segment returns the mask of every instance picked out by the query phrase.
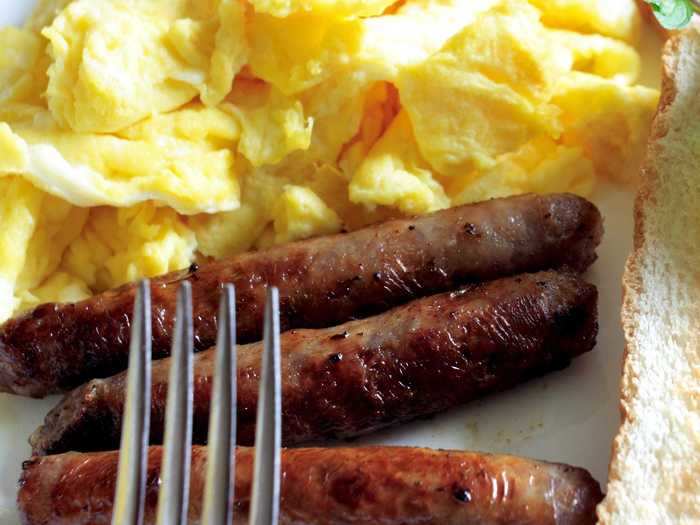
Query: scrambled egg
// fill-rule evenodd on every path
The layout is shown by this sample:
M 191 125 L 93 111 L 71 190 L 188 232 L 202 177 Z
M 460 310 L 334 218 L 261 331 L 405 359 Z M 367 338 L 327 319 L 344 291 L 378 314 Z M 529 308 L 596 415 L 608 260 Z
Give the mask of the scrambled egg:
M 42 0 L 24 27 L 0 30 L 0 321 L 41 302 L 77 300 L 128 281 L 185 267 L 192 262 L 362 226 L 394 216 L 427 213 L 450 206 L 513 193 L 563 191 L 591 194 L 597 180 L 630 181 L 659 93 L 636 84 L 641 62 L 635 46 L 641 26 L 634 0 Z

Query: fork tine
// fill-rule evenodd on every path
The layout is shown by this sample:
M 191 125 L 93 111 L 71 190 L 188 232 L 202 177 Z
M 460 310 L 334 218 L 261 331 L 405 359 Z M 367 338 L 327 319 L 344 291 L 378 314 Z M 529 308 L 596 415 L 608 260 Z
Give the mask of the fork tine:
M 232 513 L 234 470 L 234 452 L 236 429 L 236 353 L 235 293 L 233 285 L 227 285 L 223 289 L 218 320 L 219 325 L 208 435 L 208 452 L 207 469 L 202 520 L 203 525 L 228 525 L 232 523 Z
M 192 429 L 193 369 L 193 332 L 191 283 L 183 281 L 178 292 L 175 324 L 171 354 L 166 412 L 162 470 L 162 484 L 159 491 L 157 519 L 157 525 L 183 525 L 187 523 L 187 514 L 188 508 Z
M 279 303 L 279 293 L 277 287 L 268 287 L 264 331 L 264 349 L 259 390 L 256 429 L 254 469 L 250 521 L 250 525 L 277 525 L 279 516 L 280 484 L 281 414 L 281 369 Z
M 148 280 L 142 280 L 137 289 L 132 320 L 125 411 L 122 427 L 117 483 L 112 525 L 139 525 L 143 524 L 145 487 L 147 469 L 150 414 L 151 382 L 151 309 L 150 284 Z

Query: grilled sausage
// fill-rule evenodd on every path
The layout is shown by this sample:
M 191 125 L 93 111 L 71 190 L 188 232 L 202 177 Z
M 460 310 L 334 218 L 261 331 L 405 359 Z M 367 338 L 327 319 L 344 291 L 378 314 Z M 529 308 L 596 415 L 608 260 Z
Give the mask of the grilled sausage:
M 375 317 L 351 322 L 331 329 L 295 330 L 282 334 L 283 438 L 286 445 L 361 434 L 381 427 L 441 411 L 568 364 L 572 358 L 593 348 L 597 331 L 596 288 L 573 275 L 546 272 L 513 277 L 467 287 L 459 291 L 420 299 Z M 72 392 L 47 416 L 45 423 L 31 438 L 35 454 L 64 452 L 70 450 L 109 450 L 118 448 L 125 391 L 126 373 L 104 380 L 94 380 Z M 260 342 L 238 348 L 238 444 L 253 445 L 261 350 Z M 194 443 L 206 443 L 214 353 L 211 349 L 195 356 Z M 152 376 L 151 443 L 161 443 L 168 383 L 169 358 L 154 362 Z
M 568 267 L 581 272 L 593 262 L 602 231 L 601 216 L 592 203 L 570 194 L 543 196 L 527 195 L 453 208 L 419 218 L 390 221 L 348 234 L 319 238 L 247 254 L 159 277 L 152 282 L 153 352 L 155 359 L 169 354 L 177 287 L 184 278 L 192 280 L 196 350 L 205 350 L 215 343 L 217 308 L 221 283 L 234 283 L 237 290 L 237 332 L 241 344 L 261 339 L 266 284 L 274 284 L 280 288 L 282 330 L 331 326 L 381 311 L 415 298 L 455 288 L 459 284 L 531 271 Z M 135 286 L 127 285 L 75 304 L 46 304 L 21 317 L 7 322 L 0 330 L 0 391 L 39 396 L 71 388 L 93 378 L 108 376 L 127 368 L 129 333 Z
M 281 525 L 397 525 L 406 523 L 445 525 L 481 524 L 582 525 L 595 523 L 595 506 L 603 498 L 598 483 L 583 469 L 513 457 L 463 452 L 394 447 L 370 447 L 366 448 L 319 448 L 282 450 Z M 94 525 L 110 523 L 118 458 L 118 452 L 89 454 L 72 453 L 31 459 L 24 464 L 18 500 L 24 525 Z M 236 458 L 234 524 L 247 523 L 250 501 L 253 449 L 238 448 Z M 194 446 L 192 456 L 189 523 L 200 523 L 207 448 Z M 149 451 L 145 512 L 145 525 L 155 524 L 161 455 L 160 447 L 152 447 Z

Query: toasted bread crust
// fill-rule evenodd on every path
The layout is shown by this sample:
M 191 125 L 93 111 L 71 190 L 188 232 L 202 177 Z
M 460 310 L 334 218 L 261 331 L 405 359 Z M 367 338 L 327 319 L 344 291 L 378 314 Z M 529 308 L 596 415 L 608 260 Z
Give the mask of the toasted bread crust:
M 651 159 L 657 143 L 666 133 L 668 126 L 664 114 L 676 98 L 677 90 L 672 58 L 677 52 L 680 37 L 677 35 L 666 42 L 662 59 L 662 85 L 659 103 L 652 125 L 648 141 L 648 147 L 641 169 L 641 177 L 634 207 L 634 233 L 633 250 L 626 262 L 622 280 L 622 295 L 621 321 L 625 339 L 625 347 L 623 353 L 623 368 L 620 387 L 621 393 L 620 403 L 621 427 L 612 445 L 611 463 L 609 470 L 609 482 L 621 479 L 621 471 L 625 466 L 619 461 L 625 426 L 630 423 L 634 416 L 628 410 L 628 402 L 636 396 L 635 380 L 637 376 L 630 363 L 630 355 L 639 350 L 635 337 L 638 314 L 637 302 L 643 286 L 639 263 L 646 241 L 644 230 L 647 207 L 654 205 L 655 195 L 654 189 L 658 186 L 658 174 Z M 611 516 L 615 513 L 616 502 L 611 498 L 605 498 L 598 508 L 599 525 L 609 525 L 613 523 Z M 644 0 L 638 0 L 641 5 Z
M 678 97 L 681 72 L 679 63 L 683 38 L 687 38 L 688 31 L 697 31 L 697 27 L 681 32 L 672 31 L 663 49 L 661 95 L 650 133 L 646 154 L 641 170 L 640 184 L 634 206 L 634 235 L 633 250 L 627 260 L 622 280 L 623 299 L 621 313 L 621 320 L 625 338 L 620 406 L 621 426 L 612 446 L 612 458 L 609 471 L 609 483 L 622 482 L 624 472 L 631 466 L 626 463 L 622 453 L 630 438 L 629 431 L 638 416 L 630 404 L 638 397 L 641 378 L 633 362 L 635 355 L 642 351 L 638 330 L 642 315 L 639 307 L 642 295 L 647 292 L 643 269 L 645 259 L 649 257 L 648 246 L 650 242 L 647 222 L 655 209 L 663 204 L 658 197 L 662 182 L 656 160 L 662 154 L 663 148 L 661 143 L 673 125 L 669 113 Z M 620 516 L 619 503 L 614 494 L 607 497 L 598 507 L 599 523 L 603 525 L 626 523 Z

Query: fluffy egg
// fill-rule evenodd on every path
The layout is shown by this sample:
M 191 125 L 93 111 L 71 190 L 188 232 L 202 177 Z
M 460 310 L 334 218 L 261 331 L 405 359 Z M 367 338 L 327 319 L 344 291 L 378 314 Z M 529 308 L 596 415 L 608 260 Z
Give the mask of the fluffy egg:
M 635 45 L 641 26 L 635 0 L 220 0 L 41 0 L 25 27 L 0 29 L 0 270 L 0 320 L 44 301 L 73 301 L 128 281 L 183 268 L 191 263 L 314 236 L 355 229 L 377 221 L 515 193 L 565 191 L 589 194 L 601 177 L 625 183 L 635 178 L 634 160 L 644 144 L 659 93 L 637 84 L 641 61 Z

